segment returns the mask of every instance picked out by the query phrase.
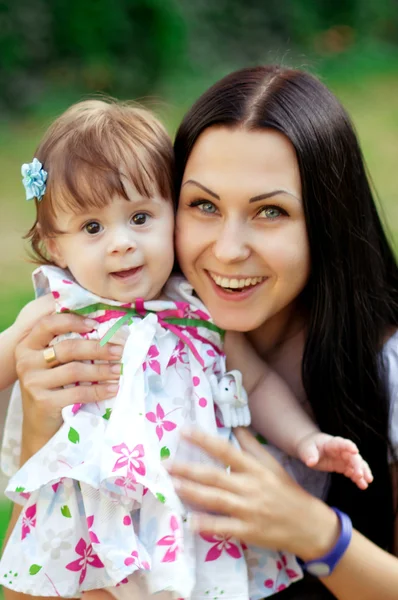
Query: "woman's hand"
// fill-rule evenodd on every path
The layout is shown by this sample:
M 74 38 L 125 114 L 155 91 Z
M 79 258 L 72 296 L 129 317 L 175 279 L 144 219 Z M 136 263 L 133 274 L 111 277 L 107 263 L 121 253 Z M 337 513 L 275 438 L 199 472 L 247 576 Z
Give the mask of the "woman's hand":
M 204 510 L 207 513 L 194 513 L 192 517 L 192 528 L 197 531 L 219 535 L 230 535 L 256 546 L 292 552 L 305 560 L 320 557 L 332 548 L 339 534 L 339 524 L 335 513 L 325 504 L 302 489 L 287 473 L 283 468 L 257 441 L 246 429 L 235 429 L 236 436 L 241 446 L 241 451 L 223 440 L 195 430 L 183 436 L 224 465 L 230 467 L 230 472 L 216 467 L 197 464 L 173 464 L 169 469 L 175 480 L 177 492 L 186 503 Z
M 120 344 L 109 343 L 101 347 L 98 341 L 81 339 L 67 339 L 60 342 L 54 347 L 56 359 L 50 363 L 46 362 L 43 352 L 55 336 L 73 331 L 83 334 L 93 330 L 97 325 L 95 321 L 69 313 L 46 316 L 37 323 L 26 337 L 18 343 L 15 353 L 17 375 L 20 381 L 23 401 L 24 422 L 23 427 L 23 461 L 42 447 L 59 428 L 62 423 L 61 411 L 65 406 L 80 403 L 96 402 L 114 396 L 117 392 L 120 375 L 120 359 L 123 349 L 123 340 L 119 339 Z M 89 386 L 75 386 L 75 382 L 97 382 Z M 113 361 L 103 364 L 89 364 L 81 361 Z

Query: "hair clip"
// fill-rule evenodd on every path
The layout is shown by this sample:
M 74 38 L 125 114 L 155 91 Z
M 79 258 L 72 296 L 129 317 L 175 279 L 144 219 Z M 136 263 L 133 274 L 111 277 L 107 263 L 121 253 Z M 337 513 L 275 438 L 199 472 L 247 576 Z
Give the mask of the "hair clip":
M 21 173 L 23 177 L 22 182 L 25 188 L 26 194 L 26 200 L 31 200 L 35 198 L 40 202 L 45 193 L 46 189 L 47 172 L 43 168 L 41 162 L 35 157 L 32 162 L 23 164 L 21 168 Z

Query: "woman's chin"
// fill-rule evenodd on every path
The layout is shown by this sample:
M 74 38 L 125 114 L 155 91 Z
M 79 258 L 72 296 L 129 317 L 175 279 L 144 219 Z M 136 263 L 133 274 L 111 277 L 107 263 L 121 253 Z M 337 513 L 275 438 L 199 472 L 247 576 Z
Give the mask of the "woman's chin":
M 255 315 L 249 315 L 247 311 L 242 311 L 242 315 L 227 314 L 221 311 L 214 311 L 214 313 L 210 312 L 210 313 L 215 324 L 220 328 L 226 331 L 248 332 L 258 328 L 264 322 L 264 317 L 259 315 L 255 319 Z

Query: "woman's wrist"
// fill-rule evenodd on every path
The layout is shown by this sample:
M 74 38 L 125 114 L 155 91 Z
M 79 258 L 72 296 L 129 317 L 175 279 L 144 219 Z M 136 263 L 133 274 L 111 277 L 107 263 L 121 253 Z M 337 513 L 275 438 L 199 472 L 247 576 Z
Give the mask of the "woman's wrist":
M 317 559 L 328 553 L 335 545 L 340 535 L 340 522 L 336 513 L 328 505 L 314 497 L 313 502 L 308 511 L 308 521 L 306 521 L 305 531 L 300 540 L 300 547 L 295 553 L 305 562 Z

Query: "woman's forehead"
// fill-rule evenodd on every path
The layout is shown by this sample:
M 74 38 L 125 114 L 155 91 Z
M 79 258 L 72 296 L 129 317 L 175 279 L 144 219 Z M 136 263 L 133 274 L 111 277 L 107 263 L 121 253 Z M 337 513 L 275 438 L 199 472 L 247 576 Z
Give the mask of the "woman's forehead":
M 258 186 L 262 188 L 258 193 L 277 188 L 286 189 L 301 198 L 301 180 L 295 151 L 291 143 L 286 136 L 272 129 L 268 129 L 249 131 L 243 128 L 231 128 L 223 126 L 214 126 L 205 130 L 198 138 L 189 157 L 184 174 L 183 184 L 189 180 L 195 180 L 208 187 L 214 186 L 242 188 L 254 193 Z

